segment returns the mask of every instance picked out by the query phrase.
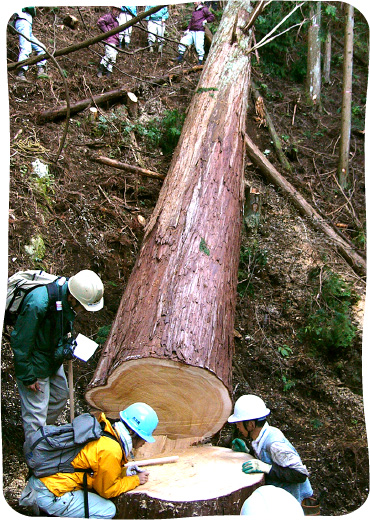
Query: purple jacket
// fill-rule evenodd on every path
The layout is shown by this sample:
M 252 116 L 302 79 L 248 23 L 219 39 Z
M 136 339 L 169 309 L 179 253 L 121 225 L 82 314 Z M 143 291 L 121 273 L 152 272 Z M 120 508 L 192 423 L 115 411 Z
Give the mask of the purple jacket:
M 193 11 L 190 22 L 187 29 L 191 31 L 205 31 L 203 23 L 204 21 L 211 22 L 215 21 L 215 17 L 209 10 L 206 6 L 198 6 L 198 8 Z
M 119 23 L 117 19 L 113 17 L 112 13 L 110 12 L 105 15 L 104 15 L 100 18 L 99 19 L 97 23 L 98 26 L 103 32 L 107 32 L 119 26 Z M 119 45 L 119 33 L 115 33 L 117 34 L 110 36 L 105 40 L 104 41 L 110 44 L 115 45 Z

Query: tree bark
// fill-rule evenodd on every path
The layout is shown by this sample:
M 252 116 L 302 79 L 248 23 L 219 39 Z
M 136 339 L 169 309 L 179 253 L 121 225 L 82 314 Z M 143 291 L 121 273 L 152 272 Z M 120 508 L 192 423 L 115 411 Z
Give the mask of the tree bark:
M 354 14 L 354 7 L 346 3 L 346 18 L 345 37 L 344 50 L 343 73 L 342 107 L 341 116 L 341 133 L 339 157 L 338 172 L 338 180 L 341 187 L 345 189 L 348 185 L 349 154 L 350 150 L 351 124 L 352 83 L 353 59 Z
M 258 473 L 247 475 L 241 471 L 241 467 L 244 462 L 253 458 L 245 453 L 236 453 L 229 449 L 211 446 L 195 446 L 179 452 L 179 459 L 177 463 L 158 466 L 142 467 L 150 472 L 149 481 L 145 484 L 123 495 L 116 500 L 117 518 L 173 518 L 199 516 L 239 515 L 242 506 L 245 500 L 251 495 L 253 491 L 264 483 L 264 474 Z
M 310 10 L 310 14 L 311 22 L 308 33 L 308 45 L 307 68 L 307 92 L 309 97 L 314 104 L 320 106 L 321 90 L 321 45 L 319 31 L 320 33 L 321 17 L 321 2 L 311 3 Z
M 325 46 L 324 59 L 323 72 L 324 82 L 326 83 L 330 83 L 331 67 L 332 45 L 332 38 L 331 31 L 329 28 L 325 39 Z
M 118 99 L 123 98 L 127 101 L 127 90 L 123 88 L 112 90 L 99 95 L 84 99 L 70 105 L 70 115 L 80 112 L 89 107 L 93 104 L 98 106 L 115 101 Z M 57 120 L 66 117 L 67 113 L 67 106 L 63 106 L 41 112 L 37 118 L 37 122 L 40 124 L 45 122 Z
M 137 400 L 148 402 L 157 412 L 160 419 L 156 435 L 166 435 L 171 439 L 196 437 L 209 438 L 225 424 L 232 407 L 230 395 L 234 341 L 233 337 L 244 189 L 244 140 L 250 72 L 250 36 L 239 29 L 245 24 L 250 6 L 249 0 L 231 0 L 227 5 L 186 118 L 180 139 L 153 213 L 147 225 L 141 251 L 129 280 L 114 322 L 94 375 L 86 393 L 86 399 L 92 407 L 106 411 L 109 417 L 117 417 L 120 409 Z
M 366 261 L 357 253 L 352 245 L 347 242 L 330 227 L 319 214 L 302 196 L 275 168 L 261 152 L 248 136 L 246 136 L 246 153 L 254 163 L 261 171 L 269 181 L 280 187 L 302 214 L 309 218 L 314 227 L 327 235 L 331 240 L 334 246 L 357 273 L 362 276 L 366 276 Z

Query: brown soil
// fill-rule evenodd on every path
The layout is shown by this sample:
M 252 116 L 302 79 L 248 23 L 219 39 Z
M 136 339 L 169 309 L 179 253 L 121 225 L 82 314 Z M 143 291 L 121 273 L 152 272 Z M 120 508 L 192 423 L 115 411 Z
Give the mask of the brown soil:
M 321 502 L 321 514 L 329 516 L 347 514 L 359 508 L 369 495 L 368 451 L 362 397 L 362 326 L 365 283 L 336 252 L 325 236 L 318 234 L 275 187 L 267 183 L 247 158 L 246 179 L 248 184 L 258 189 L 262 196 L 262 217 L 258 229 L 245 228 L 243 246 L 255 245 L 255 252 L 264 252 L 265 262 L 259 262 L 255 253 L 250 257 L 248 290 L 238 298 L 233 383 L 233 398 L 249 392 L 261 395 L 272 410 L 271 423 L 279 427 L 296 447 L 311 473 L 311 483 Z M 95 163 L 90 157 L 95 153 L 166 174 L 171 158 L 152 145 L 136 130 L 132 135 L 121 132 L 128 115 L 121 103 L 99 108 L 100 122 L 91 123 L 87 109 L 71 118 L 65 145 L 59 158 L 55 161 L 65 126 L 65 121 L 37 124 L 39 112 L 61 105 L 66 98 L 63 81 L 56 68 L 50 62 L 47 79 L 35 80 L 35 66 L 28 71 L 28 83 L 17 81 L 14 72 L 8 73 L 9 85 L 11 159 L 9 226 L 9 273 L 32 267 L 70 276 L 82 268 L 92 269 L 101 274 L 105 284 L 105 308 L 94 316 L 83 314 L 76 320 L 76 330 L 96 340 L 99 329 L 112 323 L 141 244 L 143 229 L 139 216 L 147 219 L 153 211 L 162 182 Z M 254 69 L 254 79 L 267 85 L 269 94 L 264 101 L 280 136 L 286 136 L 286 151 L 290 157 L 294 174 L 285 176 L 328 220 L 351 241 L 357 233 L 356 219 L 365 227 L 364 137 L 359 128 L 353 130 L 351 149 L 351 180 L 355 189 L 345 194 L 338 188 L 335 179 L 340 129 L 341 71 L 334 69 L 331 83 L 322 87 L 325 100 L 322 113 L 305 102 L 303 85 L 263 76 Z M 102 44 L 57 59 L 66 74 L 71 102 L 121 87 L 136 93 L 139 99 L 139 122 L 143 125 L 166 110 L 185 111 L 197 86 L 200 70 L 158 86 L 152 80 L 182 70 L 170 60 L 176 55 L 176 44 L 168 41 L 163 56 L 146 51 L 146 33 L 134 27 L 130 52 L 120 54 L 113 77 L 97 80 L 96 73 Z M 352 347 L 338 357 L 315 354 L 309 345 L 298 341 L 297 333 L 304 320 L 306 303 L 311 295 L 309 271 L 324 264 L 352 285 L 361 298 L 353 312 L 359 326 L 359 333 Z M 4 496 L 12 508 L 26 515 L 31 514 L 17 505 L 27 472 L 22 453 L 23 431 L 8 334 L 4 334 L 2 346 L 2 425 Z M 98 34 L 95 21 L 107 8 L 100 7 L 62 8 L 40 8 L 33 31 L 48 47 L 58 49 Z M 268 157 L 278 170 L 282 172 L 267 129 L 255 120 L 254 104 L 251 99 L 247 125 L 249 134 L 262 151 L 270 150 Z M 99 351 L 89 363 L 74 361 L 76 413 L 88 410 L 83 396 L 99 355 Z M 35 185 L 31 164 L 37 158 L 48 164 L 54 179 L 53 185 L 43 190 Z M 172 6 L 167 36 L 177 41 L 183 29 L 184 12 L 189 12 L 189 3 L 185 11 L 183 6 Z M 368 71 L 355 61 L 354 105 L 362 106 Z M 42 236 L 46 249 L 41 260 L 31 260 L 24 248 L 34 236 Z M 229 446 L 233 431 L 226 425 L 213 439 L 214 444 Z M 8 60 L 16 61 L 18 52 L 16 36 L 8 35 Z M 73 31 L 62 24 L 67 11 L 80 20 L 79 30 Z M 183 67 L 194 66 L 198 60 L 192 51 Z M 280 353 L 285 345 L 291 349 L 285 356 Z

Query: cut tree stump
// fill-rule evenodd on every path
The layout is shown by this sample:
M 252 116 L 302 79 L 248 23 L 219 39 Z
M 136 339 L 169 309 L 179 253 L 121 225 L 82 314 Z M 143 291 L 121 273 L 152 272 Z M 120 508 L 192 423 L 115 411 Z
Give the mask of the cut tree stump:
M 263 473 L 245 474 L 241 471 L 243 462 L 252 458 L 249 454 L 234 452 L 230 449 L 206 445 L 191 447 L 176 453 L 180 459 L 175 463 L 144 467 L 149 473 L 149 481 L 136 489 L 120 496 L 115 502 L 117 509 L 116 518 L 172 518 L 198 516 L 223 515 L 239 515 L 244 501 L 251 495 L 253 491 L 264 483 L 264 477 Z

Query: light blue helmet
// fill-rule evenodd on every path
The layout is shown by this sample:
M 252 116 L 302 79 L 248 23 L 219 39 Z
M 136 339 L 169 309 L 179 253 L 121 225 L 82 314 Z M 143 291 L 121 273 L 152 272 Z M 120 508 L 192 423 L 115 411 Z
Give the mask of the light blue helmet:
M 155 411 L 146 403 L 138 402 L 129 406 L 124 410 L 120 412 L 120 419 L 144 440 L 150 443 L 156 442 L 152 434 L 158 424 L 158 417 Z

